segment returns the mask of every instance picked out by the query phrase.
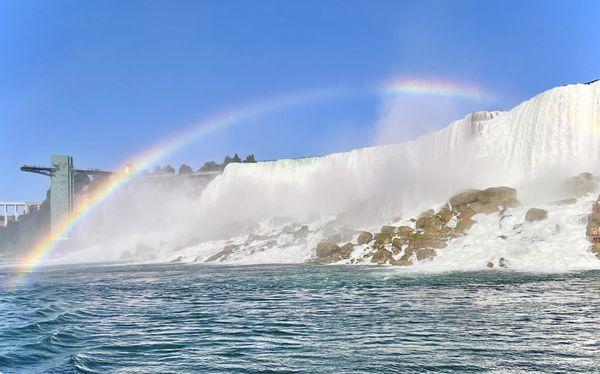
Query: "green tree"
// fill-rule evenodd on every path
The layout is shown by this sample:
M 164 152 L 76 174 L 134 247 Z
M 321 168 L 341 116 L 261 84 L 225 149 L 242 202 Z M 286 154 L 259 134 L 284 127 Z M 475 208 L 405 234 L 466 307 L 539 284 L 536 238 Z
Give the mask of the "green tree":
M 153 174 L 159 175 L 164 174 L 164 171 L 162 167 L 157 165 L 154 169 Z
M 224 159 L 223 165 L 225 166 L 230 163 L 232 162 L 232 158 L 228 155 L 226 155 Z
M 217 171 L 221 170 L 221 165 L 213 161 L 209 161 L 205 163 L 199 170 L 201 172 Z
M 178 174 L 192 174 L 193 172 L 193 170 L 189 165 L 183 164 L 179 167 Z
M 241 163 L 242 161 L 240 157 L 239 157 L 237 153 L 235 153 L 233 157 L 231 162 L 237 163 Z
M 255 163 L 257 162 L 255 158 L 254 154 L 249 154 L 244 161 L 246 163 Z
M 175 173 L 175 169 L 170 165 L 165 165 L 163 168 L 164 173 L 170 174 L 174 174 Z

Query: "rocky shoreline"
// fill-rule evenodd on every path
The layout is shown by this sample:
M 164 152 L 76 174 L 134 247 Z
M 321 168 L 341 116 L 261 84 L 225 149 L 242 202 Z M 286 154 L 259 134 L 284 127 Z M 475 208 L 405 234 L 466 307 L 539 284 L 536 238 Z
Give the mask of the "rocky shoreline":
M 430 261 L 453 240 L 464 236 L 478 222 L 472 218 L 478 214 L 489 215 L 496 214 L 501 222 L 509 208 L 518 208 L 521 204 L 517 197 L 517 190 L 511 187 L 500 186 L 487 188 L 483 190 L 473 189 L 462 192 L 450 198 L 444 206 L 436 212 L 432 209 L 410 219 L 408 225 L 385 225 L 377 232 L 363 231 L 352 241 L 342 244 L 334 238 L 325 239 L 318 243 L 315 249 L 315 258 L 310 262 L 320 264 L 331 264 L 343 261 L 351 263 L 369 263 L 379 265 L 409 266 L 422 261 Z M 564 187 L 565 192 L 575 197 L 556 201 L 555 204 L 572 204 L 580 197 L 598 189 L 598 185 L 592 173 L 583 173 L 567 180 Z M 597 242 L 593 243 L 590 250 L 600 259 L 600 201 L 597 212 L 588 216 L 587 234 L 591 239 L 591 231 L 596 230 Z M 523 219 L 530 223 L 545 220 L 548 216 L 548 210 L 537 208 L 530 208 Z M 486 264 L 487 268 L 500 267 L 508 267 L 509 260 L 502 257 L 495 262 L 489 260 Z M 358 246 L 366 246 L 366 252 L 361 258 L 352 258 L 353 249 Z

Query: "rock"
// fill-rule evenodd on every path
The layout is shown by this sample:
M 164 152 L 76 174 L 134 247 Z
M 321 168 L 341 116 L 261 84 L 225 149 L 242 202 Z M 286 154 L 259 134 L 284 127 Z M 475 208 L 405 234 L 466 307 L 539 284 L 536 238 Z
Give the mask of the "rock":
M 515 198 L 509 198 L 504 202 L 504 206 L 511 208 L 516 208 L 520 206 L 522 204 Z
M 403 238 L 394 238 L 392 241 L 392 246 L 397 248 L 400 249 L 406 244 L 408 243 L 409 239 Z
M 498 262 L 498 266 L 502 268 L 506 268 L 508 266 L 508 262 L 505 258 L 501 257 Z
M 402 258 L 398 260 L 393 260 L 393 258 L 390 262 L 391 265 L 400 266 L 409 266 L 413 265 L 413 263 L 411 259 L 402 257 Z
M 446 224 L 453 218 L 454 214 L 452 210 L 445 208 L 437 214 L 443 224 Z
M 416 252 L 417 260 L 420 261 L 431 258 L 436 256 L 436 252 L 434 249 L 428 248 L 423 248 L 416 250 Z
M 380 230 L 381 233 L 384 234 L 390 235 L 394 233 L 396 229 L 396 227 L 387 225 L 385 226 L 383 226 Z
M 399 226 L 397 230 L 398 234 L 402 236 L 407 236 L 414 232 L 414 229 L 408 226 Z
M 316 253 L 317 257 L 322 258 L 330 256 L 332 254 L 340 249 L 338 245 L 336 243 L 327 241 L 322 241 L 317 244 L 316 251 Z
M 527 211 L 525 219 L 529 222 L 539 221 L 543 220 L 547 218 L 548 213 L 546 210 L 542 209 L 534 208 L 532 208 Z
M 490 261 L 488 261 L 486 265 L 488 268 L 493 268 L 494 266 L 494 264 Z
M 517 194 L 517 190 L 510 187 L 503 187 L 491 187 L 486 189 L 481 193 L 477 196 L 477 200 L 484 204 L 501 205 L 505 202 L 510 199 L 516 199 Z
M 429 231 L 436 231 L 441 229 L 445 224 L 440 218 L 439 216 L 435 215 L 429 215 L 425 216 L 422 216 L 416 221 L 415 226 L 418 229 Z
M 600 243 L 594 243 L 591 247 L 590 249 L 593 254 L 599 259 L 600 259 Z
M 460 220 L 469 219 L 475 215 L 476 213 L 475 211 L 470 208 L 466 208 L 460 211 L 458 218 Z
M 463 233 L 469 230 L 469 229 L 477 222 L 470 218 L 465 218 L 467 219 L 462 219 L 458 222 L 455 230 L 459 233 Z
M 569 178 L 566 182 L 564 188 L 566 193 L 576 197 L 580 197 L 588 193 L 594 192 L 598 189 L 598 185 L 595 180 L 593 175 L 590 173 L 582 173 L 577 176 Z
M 380 248 L 374 252 L 370 262 L 379 264 L 387 262 L 391 260 L 393 260 L 392 253 L 388 251 L 384 248 Z
M 331 255 L 329 257 L 330 262 L 335 262 L 347 259 L 350 257 L 354 247 L 352 243 L 347 243 L 341 247 L 335 252 Z
M 390 243 L 391 243 L 393 237 L 393 233 L 376 233 L 374 237 L 375 244 L 378 246 L 384 246 Z
M 454 196 L 450 198 L 449 203 L 452 207 L 456 207 L 468 204 L 476 201 L 479 194 L 483 192 L 483 191 L 476 189 L 471 189 L 466 191 L 465 191 Z
M 183 262 L 184 258 L 184 256 L 181 256 L 181 255 L 176 258 L 170 261 L 170 263 L 179 263 Z
M 497 205 L 496 205 L 492 203 L 488 203 L 490 204 L 485 204 L 482 206 L 480 208 L 478 212 L 479 213 L 486 214 L 491 214 L 499 212 L 500 210 Z
M 362 245 L 370 243 L 373 239 L 373 234 L 369 233 L 371 232 L 363 231 L 364 232 L 360 233 L 357 239 L 357 243 L 360 245 Z

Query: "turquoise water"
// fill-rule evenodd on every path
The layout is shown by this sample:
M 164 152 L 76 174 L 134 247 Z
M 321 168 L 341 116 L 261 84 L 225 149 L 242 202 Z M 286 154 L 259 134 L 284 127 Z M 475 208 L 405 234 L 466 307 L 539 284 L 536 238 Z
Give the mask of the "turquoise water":
M 89 266 L 43 268 L 30 275 L 28 282 L 0 295 L 0 372 L 97 373 L 130 372 L 250 372 L 273 371 L 306 373 L 363 372 L 593 372 L 600 367 L 600 271 L 560 274 L 532 274 L 497 271 L 419 275 L 388 268 L 293 266 L 255 266 L 237 267 L 181 265 L 138 265 L 134 266 Z M 6 281 L 8 269 L 0 269 L 2 281 Z

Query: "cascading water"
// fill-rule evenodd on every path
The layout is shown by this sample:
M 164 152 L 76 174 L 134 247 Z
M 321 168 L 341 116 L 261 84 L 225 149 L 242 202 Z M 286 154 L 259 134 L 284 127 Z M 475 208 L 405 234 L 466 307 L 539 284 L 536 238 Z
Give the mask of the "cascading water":
M 204 261 L 221 251 L 220 261 L 242 263 L 303 262 L 313 256 L 316 243 L 326 235 L 332 219 L 350 230 L 375 229 L 397 216 L 409 225 L 408 219 L 429 208 L 439 206 L 454 194 L 468 188 L 483 188 L 491 186 L 510 186 L 518 188 L 522 207 L 514 210 L 501 226 L 499 219 L 477 215 L 478 224 L 463 238 L 452 241 L 433 261 L 413 267 L 441 270 L 484 267 L 487 260 L 505 256 L 510 257 L 514 268 L 532 268 L 536 264 L 550 268 L 575 268 L 596 267 L 598 261 L 587 252 L 588 244 L 581 216 L 587 213 L 594 196 L 585 196 L 572 206 L 557 208 L 546 203 L 560 197 L 560 185 L 568 177 L 583 171 L 599 172 L 600 167 L 600 83 L 578 84 L 551 89 L 505 112 L 475 112 L 441 130 L 410 142 L 366 148 L 319 157 L 280 160 L 250 164 L 229 164 L 223 174 L 208 184 L 199 197 L 173 204 L 181 217 L 169 216 L 162 221 L 174 223 L 155 230 L 147 237 L 162 238 L 160 243 L 146 241 L 144 245 L 157 249 L 159 260 Z M 548 220 L 537 225 L 526 225 L 513 236 L 506 228 L 518 226 L 530 204 L 543 204 L 550 212 Z M 281 222 L 306 225 L 308 231 L 299 240 L 296 234 L 285 231 Z M 494 238 L 512 235 L 511 239 L 498 242 Z M 144 240 L 144 231 L 135 237 Z

